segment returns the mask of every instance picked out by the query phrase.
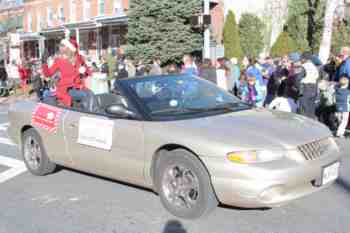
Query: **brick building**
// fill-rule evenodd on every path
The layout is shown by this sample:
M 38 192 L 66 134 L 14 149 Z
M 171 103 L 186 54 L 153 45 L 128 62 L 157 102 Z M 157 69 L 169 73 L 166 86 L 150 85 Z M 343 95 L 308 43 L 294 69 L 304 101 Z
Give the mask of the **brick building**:
M 127 22 L 128 0 L 24 0 L 24 32 L 21 36 L 21 41 L 23 41 L 23 50 L 24 56 L 33 57 L 38 57 L 43 49 L 47 49 L 50 53 L 54 53 L 57 49 L 59 42 L 64 36 L 65 30 L 69 29 L 72 35 L 76 37 L 79 43 L 81 51 L 96 60 L 105 50 L 122 46 L 126 43 L 125 36 L 127 32 Z

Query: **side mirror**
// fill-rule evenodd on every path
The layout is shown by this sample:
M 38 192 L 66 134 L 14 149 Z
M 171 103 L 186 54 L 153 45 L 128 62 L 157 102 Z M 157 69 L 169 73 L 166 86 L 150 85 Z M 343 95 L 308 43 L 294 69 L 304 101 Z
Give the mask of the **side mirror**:
M 131 117 L 135 117 L 136 114 L 128 109 L 123 105 L 119 104 L 115 104 L 117 105 L 111 105 L 106 108 L 106 113 L 109 114 L 125 118 Z

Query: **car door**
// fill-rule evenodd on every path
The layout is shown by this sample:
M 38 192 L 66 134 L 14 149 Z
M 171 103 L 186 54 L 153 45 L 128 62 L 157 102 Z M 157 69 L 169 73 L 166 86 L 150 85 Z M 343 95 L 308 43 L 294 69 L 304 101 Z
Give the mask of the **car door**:
M 74 168 L 107 177 L 141 185 L 144 183 L 144 176 L 143 172 L 144 166 L 144 139 L 143 126 L 142 121 L 122 119 L 113 119 L 100 115 L 86 113 L 70 110 L 64 125 L 66 136 L 66 142 L 69 152 L 73 159 L 74 164 Z
M 38 132 L 40 134 L 43 144 L 50 159 L 59 164 L 63 165 L 70 166 L 72 162 L 72 159 L 68 152 L 68 148 L 66 146 L 64 138 L 65 133 L 64 130 L 64 123 L 68 113 L 65 109 L 50 105 L 42 103 L 38 103 L 32 113 L 32 120 L 31 118 L 32 125 Z

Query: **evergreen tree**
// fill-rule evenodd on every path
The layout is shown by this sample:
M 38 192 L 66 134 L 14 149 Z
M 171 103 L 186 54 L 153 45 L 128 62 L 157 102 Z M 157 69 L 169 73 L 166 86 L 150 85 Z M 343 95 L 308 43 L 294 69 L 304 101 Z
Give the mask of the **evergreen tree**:
M 195 32 L 189 23 L 189 17 L 198 14 L 202 11 L 202 0 L 196 0 L 131 0 L 130 5 L 128 27 L 128 44 L 127 53 L 137 59 L 141 59 L 146 62 L 150 62 L 155 57 L 159 57 L 163 63 L 174 62 L 179 62 L 184 54 L 202 50 L 203 38 L 201 32 Z
M 310 51 L 317 52 L 318 48 L 319 48 L 323 30 L 323 26 L 326 1 L 322 0 L 289 0 L 288 11 L 288 19 L 287 23 L 288 29 L 287 29 L 289 34 L 297 44 L 300 51 Z
M 224 27 L 223 32 L 223 39 L 225 51 L 225 57 L 230 59 L 234 57 L 238 58 L 242 58 L 242 50 L 241 46 L 240 41 L 238 26 L 236 22 L 236 20 L 234 12 L 230 10 L 227 16 Z
M 265 24 L 256 16 L 252 14 L 248 13 L 241 15 L 241 19 L 239 23 L 239 32 L 241 41 L 241 45 L 244 55 L 251 57 L 256 57 L 258 56 L 260 52 L 262 52 L 264 45 L 264 37 L 263 33 Z
M 271 49 L 271 56 L 276 57 L 281 57 L 285 55 L 287 55 L 292 52 L 298 51 L 298 47 L 295 41 L 292 39 L 287 31 L 285 31 L 281 33 Z
M 336 23 L 333 29 L 332 42 L 332 49 L 330 50 L 336 54 L 338 54 L 340 51 L 341 47 L 346 46 L 348 46 L 350 43 L 350 28 L 349 21 L 341 21 Z

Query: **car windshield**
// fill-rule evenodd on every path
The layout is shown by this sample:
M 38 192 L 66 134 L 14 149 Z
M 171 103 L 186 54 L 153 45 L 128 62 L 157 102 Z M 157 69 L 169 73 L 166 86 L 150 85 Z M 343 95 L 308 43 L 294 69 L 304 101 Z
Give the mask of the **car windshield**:
M 244 103 L 234 96 L 217 87 L 217 86 L 205 80 L 193 76 L 181 75 L 175 76 L 163 76 L 124 80 L 128 88 L 134 95 L 152 118 L 167 117 L 196 116 L 200 115 L 217 114 L 236 111 L 246 110 L 250 108 L 247 104 Z

